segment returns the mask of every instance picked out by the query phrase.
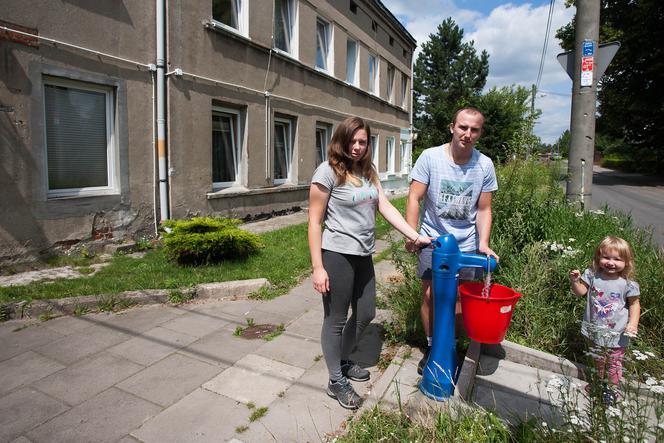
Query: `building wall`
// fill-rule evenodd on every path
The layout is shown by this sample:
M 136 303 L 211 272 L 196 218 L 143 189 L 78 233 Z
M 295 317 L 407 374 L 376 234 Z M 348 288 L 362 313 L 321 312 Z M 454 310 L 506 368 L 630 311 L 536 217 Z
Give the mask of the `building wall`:
M 378 168 L 387 190 L 405 186 L 405 174 L 387 175 L 386 137 L 395 137 L 395 171 L 401 171 L 399 129 L 409 127 L 410 102 L 401 103 L 401 75 L 409 77 L 414 42 L 374 0 L 356 0 L 356 12 L 349 10 L 349 0 L 314 0 L 297 2 L 297 49 L 295 57 L 272 49 L 273 5 L 272 0 L 249 0 L 244 35 L 212 22 L 212 1 L 168 1 L 167 32 L 167 128 L 170 210 L 173 218 L 207 215 L 249 217 L 306 206 L 308 184 L 316 164 L 316 125 L 321 122 L 332 129 L 348 115 L 358 115 L 368 120 L 380 140 Z M 40 41 L 35 47 L 0 38 L 0 148 L 3 160 L 0 230 L 0 257 L 8 258 L 46 248 L 58 242 L 72 242 L 111 233 L 115 237 L 154 230 L 155 175 L 153 121 L 153 74 L 143 67 Z M 46 143 L 44 133 L 43 75 L 112 87 L 114 100 L 115 134 L 119 185 L 115 194 L 83 197 L 52 198 L 47 194 Z M 88 1 L 59 4 L 57 10 L 49 10 L 50 2 L 10 0 L 0 13 L 2 22 L 34 29 L 40 35 L 145 64 L 155 63 L 155 3 L 132 0 L 111 3 Z M 212 111 L 219 108 L 238 110 L 242 126 L 240 170 L 235 185 L 214 187 L 212 176 Z M 275 184 L 273 174 L 274 120 L 286 116 L 295 122 L 291 175 L 286 183 Z M 316 68 L 316 17 L 326 20 L 332 28 L 333 66 L 328 73 Z M 359 42 L 359 86 L 346 84 L 346 38 Z M 368 94 L 368 53 L 379 56 L 379 95 Z M 394 102 L 387 102 L 387 63 L 395 66 Z

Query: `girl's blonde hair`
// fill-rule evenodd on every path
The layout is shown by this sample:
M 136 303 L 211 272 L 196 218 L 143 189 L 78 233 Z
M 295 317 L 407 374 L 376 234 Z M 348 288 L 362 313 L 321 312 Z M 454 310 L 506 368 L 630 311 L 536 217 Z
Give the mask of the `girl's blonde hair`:
M 371 160 L 373 147 L 371 144 L 371 130 L 369 124 L 359 117 L 349 117 L 339 124 L 335 130 L 331 141 L 328 147 L 328 162 L 333 169 L 337 177 L 337 184 L 341 186 L 348 180 L 359 186 L 358 180 L 353 174 L 356 160 L 352 158 L 349 148 L 356 132 L 361 129 L 365 130 L 367 135 L 367 148 L 361 158 L 357 160 L 361 176 L 374 184 L 378 183 L 378 176 Z
M 597 273 L 600 269 L 600 259 L 605 251 L 611 250 L 616 251 L 626 264 L 620 276 L 626 279 L 633 279 L 634 275 L 634 255 L 631 247 L 627 241 L 621 238 L 613 236 L 606 236 L 600 243 L 595 252 L 593 260 L 593 270 Z

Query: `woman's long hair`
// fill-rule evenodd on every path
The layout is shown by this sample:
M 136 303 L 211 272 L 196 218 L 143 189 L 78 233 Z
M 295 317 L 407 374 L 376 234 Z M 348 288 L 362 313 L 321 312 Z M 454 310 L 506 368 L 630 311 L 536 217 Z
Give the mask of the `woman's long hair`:
M 357 185 L 361 184 L 358 179 L 353 173 L 355 169 L 359 169 L 361 176 L 374 184 L 378 184 L 378 176 L 372 162 L 371 130 L 369 124 L 359 117 L 349 117 L 339 124 L 335 130 L 328 148 L 328 162 L 335 172 L 337 179 L 337 183 L 340 187 L 348 180 Z M 365 130 L 367 134 L 367 148 L 361 158 L 357 160 L 353 159 L 350 152 L 352 140 L 355 133 L 361 129 Z

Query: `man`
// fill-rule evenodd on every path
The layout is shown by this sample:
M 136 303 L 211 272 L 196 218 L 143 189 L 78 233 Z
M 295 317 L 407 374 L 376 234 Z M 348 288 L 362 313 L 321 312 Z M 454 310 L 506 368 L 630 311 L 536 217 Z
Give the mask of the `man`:
M 420 203 L 424 198 L 420 235 L 436 238 L 447 233 L 454 235 L 462 252 L 477 252 L 499 258 L 489 246 L 492 217 L 491 205 L 492 193 L 498 189 L 493 161 L 473 147 L 482 133 L 484 117 L 478 109 L 467 107 L 457 111 L 449 128 L 452 138 L 450 143 L 426 149 L 418 159 L 412 171 L 406 210 L 406 221 L 416 229 L 419 218 Z M 426 363 L 431 345 L 433 326 L 432 272 L 432 248 L 426 248 L 419 253 L 418 275 L 422 280 L 422 294 L 421 317 L 428 344 L 425 354 L 417 367 L 420 374 Z M 460 282 L 476 279 L 476 274 L 481 275 L 481 269 L 465 268 L 458 273 Z M 457 299 L 456 310 L 456 323 L 459 324 L 461 309 L 460 303 Z M 408 240 L 406 250 L 417 253 L 418 248 Z

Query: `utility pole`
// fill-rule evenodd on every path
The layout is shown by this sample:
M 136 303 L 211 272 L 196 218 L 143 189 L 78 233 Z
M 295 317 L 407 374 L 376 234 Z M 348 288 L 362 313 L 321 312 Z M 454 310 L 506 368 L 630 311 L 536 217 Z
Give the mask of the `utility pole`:
M 571 138 L 568 167 L 568 177 L 566 197 L 569 202 L 578 202 L 584 208 L 590 208 L 595 134 L 596 89 L 598 78 L 594 65 L 598 51 L 600 16 L 600 0 L 585 0 L 576 2 L 576 20 L 574 54 L 574 66 L 572 104 L 570 129 L 571 133 Z

